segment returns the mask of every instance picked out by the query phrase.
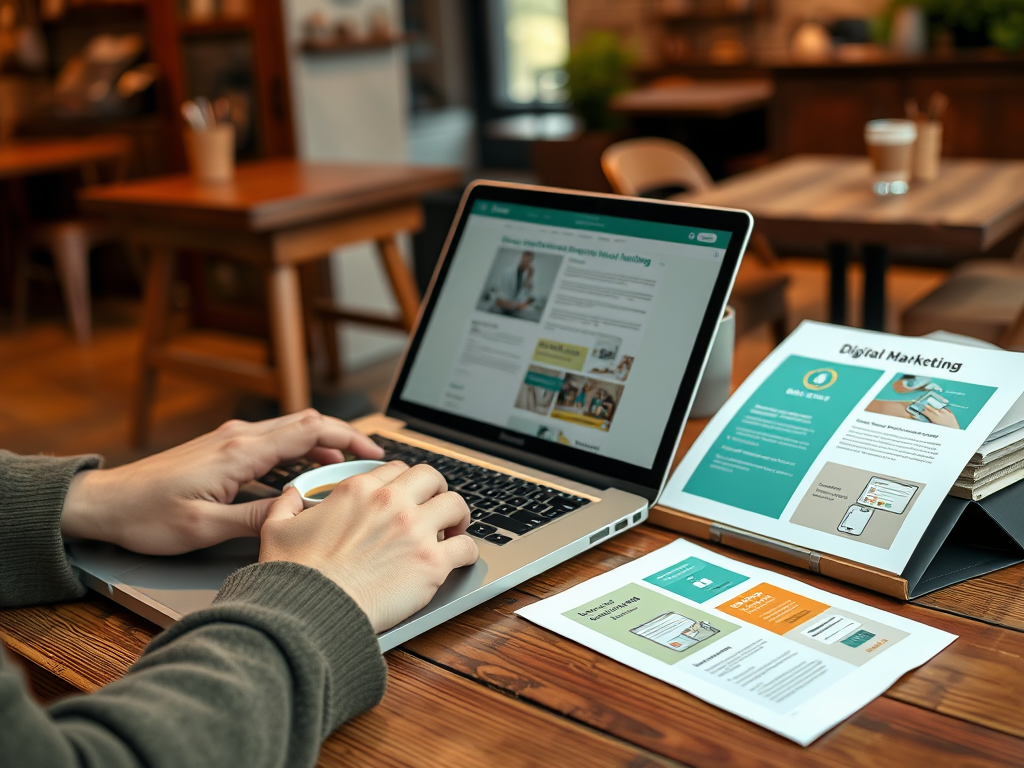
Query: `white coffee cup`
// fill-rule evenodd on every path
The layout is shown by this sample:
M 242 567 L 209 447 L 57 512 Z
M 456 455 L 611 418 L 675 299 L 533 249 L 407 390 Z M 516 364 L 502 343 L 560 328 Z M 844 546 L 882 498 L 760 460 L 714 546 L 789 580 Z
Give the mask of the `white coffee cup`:
M 712 416 L 724 405 L 731 393 L 731 384 L 735 338 L 735 312 L 732 306 L 727 306 L 722 316 L 717 334 L 711 349 L 703 375 L 699 383 L 690 414 L 691 418 L 704 418 Z
M 320 467 L 301 474 L 284 487 L 295 487 L 302 497 L 304 507 L 309 508 L 323 501 L 334 487 L 339 483 L 351 477 L 371 471 L 378 467 L 383 466 L 386 462 L 374 460 L 355 460 Z

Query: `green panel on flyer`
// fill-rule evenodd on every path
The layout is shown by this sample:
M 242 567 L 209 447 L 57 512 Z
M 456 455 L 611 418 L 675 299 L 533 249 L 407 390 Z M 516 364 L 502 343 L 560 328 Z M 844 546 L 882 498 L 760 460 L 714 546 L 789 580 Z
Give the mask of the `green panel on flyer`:
M 857 404 L 879 380 L 884 371 L 856 366 L 850 366 L 798 356 L 790 356 L 781 362 L 741 407 L 703 458 L 684 488 L 685 492 L 772 518 L 779 519 L 792 495 L 823 448 Z

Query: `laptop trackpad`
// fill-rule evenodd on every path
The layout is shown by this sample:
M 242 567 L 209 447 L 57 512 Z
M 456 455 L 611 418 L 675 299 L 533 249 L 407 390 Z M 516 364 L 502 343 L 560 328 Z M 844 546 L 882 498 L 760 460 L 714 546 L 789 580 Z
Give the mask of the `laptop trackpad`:
M 236 570 L 256 562 L 258 558 L 260 542 L 258 538 L 231 540 L 215 547 L 184 555 L 162 558 L 149 558 L 147 563 L 117 575 L 119 581 L 176 612 L 183 615 L 209 606 L 227 577 Z

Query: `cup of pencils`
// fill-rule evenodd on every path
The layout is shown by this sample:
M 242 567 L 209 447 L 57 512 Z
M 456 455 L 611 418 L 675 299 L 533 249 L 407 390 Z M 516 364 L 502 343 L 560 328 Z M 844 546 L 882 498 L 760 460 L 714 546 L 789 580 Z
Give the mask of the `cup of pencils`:
M 917 137 L 914 150 L 913 171 L 914 179 L 924 181 L 934 180 L 939 175 L 943 129 L 942 119 L 948 106 L 948 98 L 944 93 L 936 91 L 931 95 L 926 112 L 922 112 L 916 100 L 912 98 L 906 100 L 905 106 L 907 119 L 914 120 L 917 126 Z
M 227 99 L 219 99 L 212 104 L 205 96 L 183 102 L 181 110 L 186 126 L 184 138 L 191 174 L 201 184 L 220 184 L 229 182 L 234 178 L 235 158 L 235 129 L 230 119 L 230 105 Z

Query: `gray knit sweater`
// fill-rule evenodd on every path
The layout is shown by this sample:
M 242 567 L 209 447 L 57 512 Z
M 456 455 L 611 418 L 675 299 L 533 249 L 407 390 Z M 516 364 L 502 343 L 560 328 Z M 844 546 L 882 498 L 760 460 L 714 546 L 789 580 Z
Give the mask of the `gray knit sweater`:
M 24 768 L 78 766 L 188 766 L 192 768 L 211 766 L 313 766 L 324 738 L 342 722 L 377 704 L 383 696 L 387 671 L 368 618 L 341 589 L 312 568 L 279 562 L 247 566 L 229 577 L 211 607 L 188 616 L 156 638 L 124 677 L 96 693 L 64 699 L 45 710 L 32 700 L 17 669 L 0 654 L 0 765 Z M 98 457 L 22 457 L 0 450 L 0 609 L 79 598 L 84 592 L 65 559 L 60 533 L 60 515 L 70 480 L 77 471 L 98 466 Z

